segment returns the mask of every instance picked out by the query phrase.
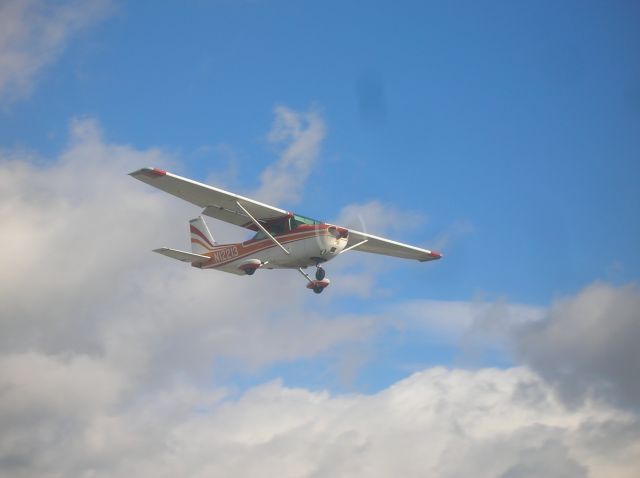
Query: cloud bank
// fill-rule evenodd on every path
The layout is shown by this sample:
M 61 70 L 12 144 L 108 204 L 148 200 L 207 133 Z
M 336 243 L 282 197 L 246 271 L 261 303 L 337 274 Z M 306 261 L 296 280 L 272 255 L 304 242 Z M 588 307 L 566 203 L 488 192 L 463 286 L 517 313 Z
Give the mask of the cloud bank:
M 555 393 L 541 378 L 525 369 L 465 371 L 437 368 L 418 373 L 374 395 L 337 395 L 287 387 L 277 381 L 253 388 L 237 399 L 225 400 L 224 391 L 195 389 L 184 383 L 131 397 L 124 377 L 87 358 L 65 361 L 29 354 L 2 358 L 0 364 L 5 392 L 0 403 L 3 418 L 2 468 L 7 476 L 193 476 L 255 476 L 274 475 L 296 477 L 319 476 L 497 476 L 634 477 L 640 457 L 639 418 L 599 402 L 569 409 L 555 398 Z M 42 381 L 28 378 L 35 368 L 47 375 Z
M 489 476 L 502 477 L 557 476 L 632 477 L 640 464 L 639 416 L 635 408 L 638 354 L 633 337 L 637 337 L 638 289 L 597 284 L 546 309 L 521 305 L 423 301 L 401 304 L 377 314 L 339 314 L 327 297 L 310 296 L 296 275 L 277 271 L 248 278 L 197 270 L 149 253 L 159 245 L 187 246 L 186 218 L 199 211 L 130 179 L 125 173 L 146 165 L 170 167 L 177 161 L 161 149 L 142 150 L 107 142 L 95 120 L 74 120 L 67 149 L 49 161 L 21 151 L 0 152 L 0 296 L 0 477 L 95 476 L 428 476 Z M 370 343 L 389 326 L 432 331 L 453 342 L 482 332 L 484 341 L 497 337 L 523 364 L 515 368 L 470 370 L 431 368 L 415 374 L 374 394 L 344 394 L 290 387 L 278 380 L 236 391 L 226 380 L 230 373 L 248 373 L 286 361 L 325 356 L 338 349 Z M 280 175 L 284 183 L 302 184 L 320 146 L 322 121 L 291 110 L 278 110 L 276 123 L 283 121 L 283 151 L 294 151 L 305 165 L 290 168 L 286 153 L 262 178 Z M 382 204 L 347 207 L 345 214 L 381 210 Z M 184 218 L 184 229 L 175 227 Z

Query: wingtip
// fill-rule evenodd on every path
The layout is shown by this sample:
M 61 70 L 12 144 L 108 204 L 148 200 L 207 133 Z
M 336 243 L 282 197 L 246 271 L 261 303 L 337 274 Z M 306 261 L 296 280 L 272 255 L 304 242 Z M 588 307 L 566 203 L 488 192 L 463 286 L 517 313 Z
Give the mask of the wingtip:
M 442 258 L 442 254 L 440 252 L 432 251 L 428 251 L 427 254 L 428 257 L 423 259 L 419 259 L 420 262 L 432 261 L 433 260 L 438 260 Z
M 435 260 L 440 259 L 443 257 L 442 253 L 435 251 L 430 251 L 429 255 Z
M 159 168 L 154 168 L 146 167 L 129 173 L 130 176 L 137 178 L 140 176 L 144 176 L 153 179 L 164 176 L 168 173 L 164 170 Z

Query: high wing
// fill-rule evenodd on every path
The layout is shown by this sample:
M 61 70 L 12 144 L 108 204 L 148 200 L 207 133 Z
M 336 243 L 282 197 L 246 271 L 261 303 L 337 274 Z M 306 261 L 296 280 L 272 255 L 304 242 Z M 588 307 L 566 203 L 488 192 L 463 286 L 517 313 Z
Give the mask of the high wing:
M 236 225 L 254 230 L 258 229 L 243 210 L 243 208 L 258 221 L 265 224 L 274 219 L 289 215 L 287 211 L 217 188 L 201 183 L 155 168 L 143 168 L 129 174 L 134 178 L 203 208 L 203 214 Z M 352 230 L 347 228 L 349 232 L 347 247 L 343 251 L 354 250 L 416 260 L 423 262 L 442 258 L 439 253 L 361 232 Z M 155 251 L 180 260 L 191 261 L 199 259 L 177 254 L 174 250 L 163 249 Z
M 143 182 L 203 208 L 203 214 L 239 226 L 256 229 L 251 220 L 237 205 L 236 201 L 240 202 L 245 209 L 255 218 L 259 221 L 264 222 L 289 214 L 287 211 L 229 192 L 201 183 L 155 168 L 144 168 L 130 173 L 131 176 Z
M 353 250 L 373 253 L 408 259 L 413 259 L 422 262 L 440 259 L 442 257 L 440 253 L 405 244 L 354 230 L 349 229 L 349 236 L 347 246 L 343 252 L 349 250 Z

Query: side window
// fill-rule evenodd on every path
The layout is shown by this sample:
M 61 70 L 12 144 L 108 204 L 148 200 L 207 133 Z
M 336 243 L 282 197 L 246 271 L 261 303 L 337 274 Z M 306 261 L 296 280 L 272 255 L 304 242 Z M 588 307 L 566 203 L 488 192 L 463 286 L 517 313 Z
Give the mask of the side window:
M 295 216 L 269 223 L 266 227 L 270 234 L 277 236 L 294 230 L 301 225 L 306 224 L 319 224 L 319 222 L 299 216 Z M 267 237 L 262 231 L 258 231 L 253 238 L 255 240 L 261 240 Z
M 286 232 L 286 224 L 283 222 L 278 222 L 280 223 L 275 223 L 269 227 L 268 228 L 270 233 L 274 235 L 274 236 L 279 235 L 285 232 Z

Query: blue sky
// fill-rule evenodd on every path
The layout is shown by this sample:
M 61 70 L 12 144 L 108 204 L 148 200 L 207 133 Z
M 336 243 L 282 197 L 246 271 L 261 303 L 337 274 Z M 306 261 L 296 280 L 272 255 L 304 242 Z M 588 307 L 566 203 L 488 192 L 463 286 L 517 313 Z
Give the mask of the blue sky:
M 230 185 L 244 191 L 257 185 L 259 173 L 275 158 L 265 139 L 275 105 L 317 110 L 326 121 L 328 133 L 320 157 L 299 204 L 282 205 L 320 219 L 335 218 L 342 206 L 375 199 L 424 216 L 424 224 L 395 233 L 402 239 L 428 246 L 444 234 L 454 236 L 444 247 L 445 260 L 435 264 L 384 263 L 386 284 L 393 284 L 391 301 L 420 298 L 463 300 L 478 296 L 545 305 L 558 296 L 571 294 L 597 279 L 621 284 L 638 278 L 640 233 L 640 76 L 638 6 L 632 2 L 553 2 L 513 3 L 441 2 L 369 3 L 366 7 L 350 2 L 219 2 L 154 2 L 116 3 L 112 16 L 69 45 L 59 61 L 40 72 L 37 85 L 29 97 L 9 105 L 0 116 L 0 142 L 6 147 L 25 147 L 50 157 L 67 145 L 69 120 L 86 116 L 98 119 L 108 140 L 140 148 L 161 147 L 174 153 L 182 163 L 182 174 L 201 180 L 228 168 L 232 156 L 235 173 Z M 357 309 L 367 308 L 366 302 L 357 301 Z
M 409 274 L 399 293 L 461 299 L 477 292 L 544 304 L 557 294 L 570 293 L 597 279 L 623 282 L 638 278 L 640 233 L 638 181 L 640 177 L 640 62 L 636 54 L 640 34 L 637 29 L 638 7 L 633 1 L 606 5 L 599 2 L 536 2 L 531 4 L 459 2 L 453 3 L 405 2 L 401 8 L 382 1 L 364 7 L 342 2 L 274 2 L 139 2 L 117 5 L 115 15 L 69 46 L 59 62 L 45 69 L 31 98 L 11 105 L 0 117 L 0 141 L 6 146 L 28 146 L 49 155 L 65 146 L 69 119 L 85 115 L 98 118 L 110 140 L 140 147 L 160 146 L 174 151 L 184 163 L 184 174 L 200 179 L 227 166 L 225 155 L 212 149 L 203 153 L 203 146 L 227 145 L 237 155 L 238 187 L 254 186 L 259 173 L 274 157 L 262 140 L 275 104 L 301 109 L 316 107 L 327 121 L 328 135 L 319 165 L 297 210 L 320 218 L 334 217 L 343 205 L 375 198 L 429 217 L 424 229 L 407 232 L 407 239 L 427 241 L 458 222 L 468 223 L 474 231 L 455 241 L 436 273 L 410 265 L 395 280 Z
M 628 392 L 629 376 L 616 383 L 608 363 L 581 368 L 611 355 L 610 362 L 635 363 L 625 337 L 637 337 L 640 269 L 640 3 L 632 1 L 437 2 L 433 1 L 318 2 L 267 0 L 97 2 L 10 0 L 0 16 L 0 72 L 0 191 L 5 208 L 0 208 L 8 275 L 0 280 L 9 312 L 3 321 L 8 342 L 0 341 L 0 369 L 13 373 L 21 367 L 2 365 L 12 353 L 39 353 L 44 369 L 63 370 L 84 385 L 87 362 L 113 387 L 112 394 L 129 406 L 158 393 L 159 409 L 182 406 L 178 397 L 220 392 L 239 407 L 264 384 L 279 379 L 278 391 L 297 386 L 306 393 L 355 394 L 363 400 L 407 385 L 417 371 L 438 375 L 440 365 L 455 373 L 502 373 L 496 383 L 534 372 L 544 386 L 566 398 L 585 383 L 612 383 L 623 391 L 611 403 L 640 407 L 640 392 Z M 333 284 L 320 296 L 309 293 L 294 272 L 258 273 L 249 280 L 192 270 L 147 252 L 159 246 L 185 247 L 184 223 L 200 211 L 132 180 L 125 174 L 142 166 L 166 166 L 179 174 L 246 194 L 266 188 L 261 173 L 279 162 L 292 139 L 277 143 L 270 137 L 283 113 L 324 128 L 311 155 L 309 176 L 299 173 L 300 199 L 278 205 L 318 219 L 335 220 L 351 207 L 372 214 L 360 223 L 368 232 L 443 251 L 443 260 L 424 264 L 354 253 L 326 265 Z M 229 228 L 209 219 L 209 225 L 218 241 L 235 239 Z M 565 367 L 581 377 L 571 393 L 562 388 Z M 138 417 L 140 410 L 130 406 L 120 416 Z M 36 229 L 49 241 L 29 243 Z M 588 348 L 597 358 L 592 362 L 581 355 Z M 546 356 L 564 363 L 548 366 Z M 78 222 L 92 226 L 77 233 Z

